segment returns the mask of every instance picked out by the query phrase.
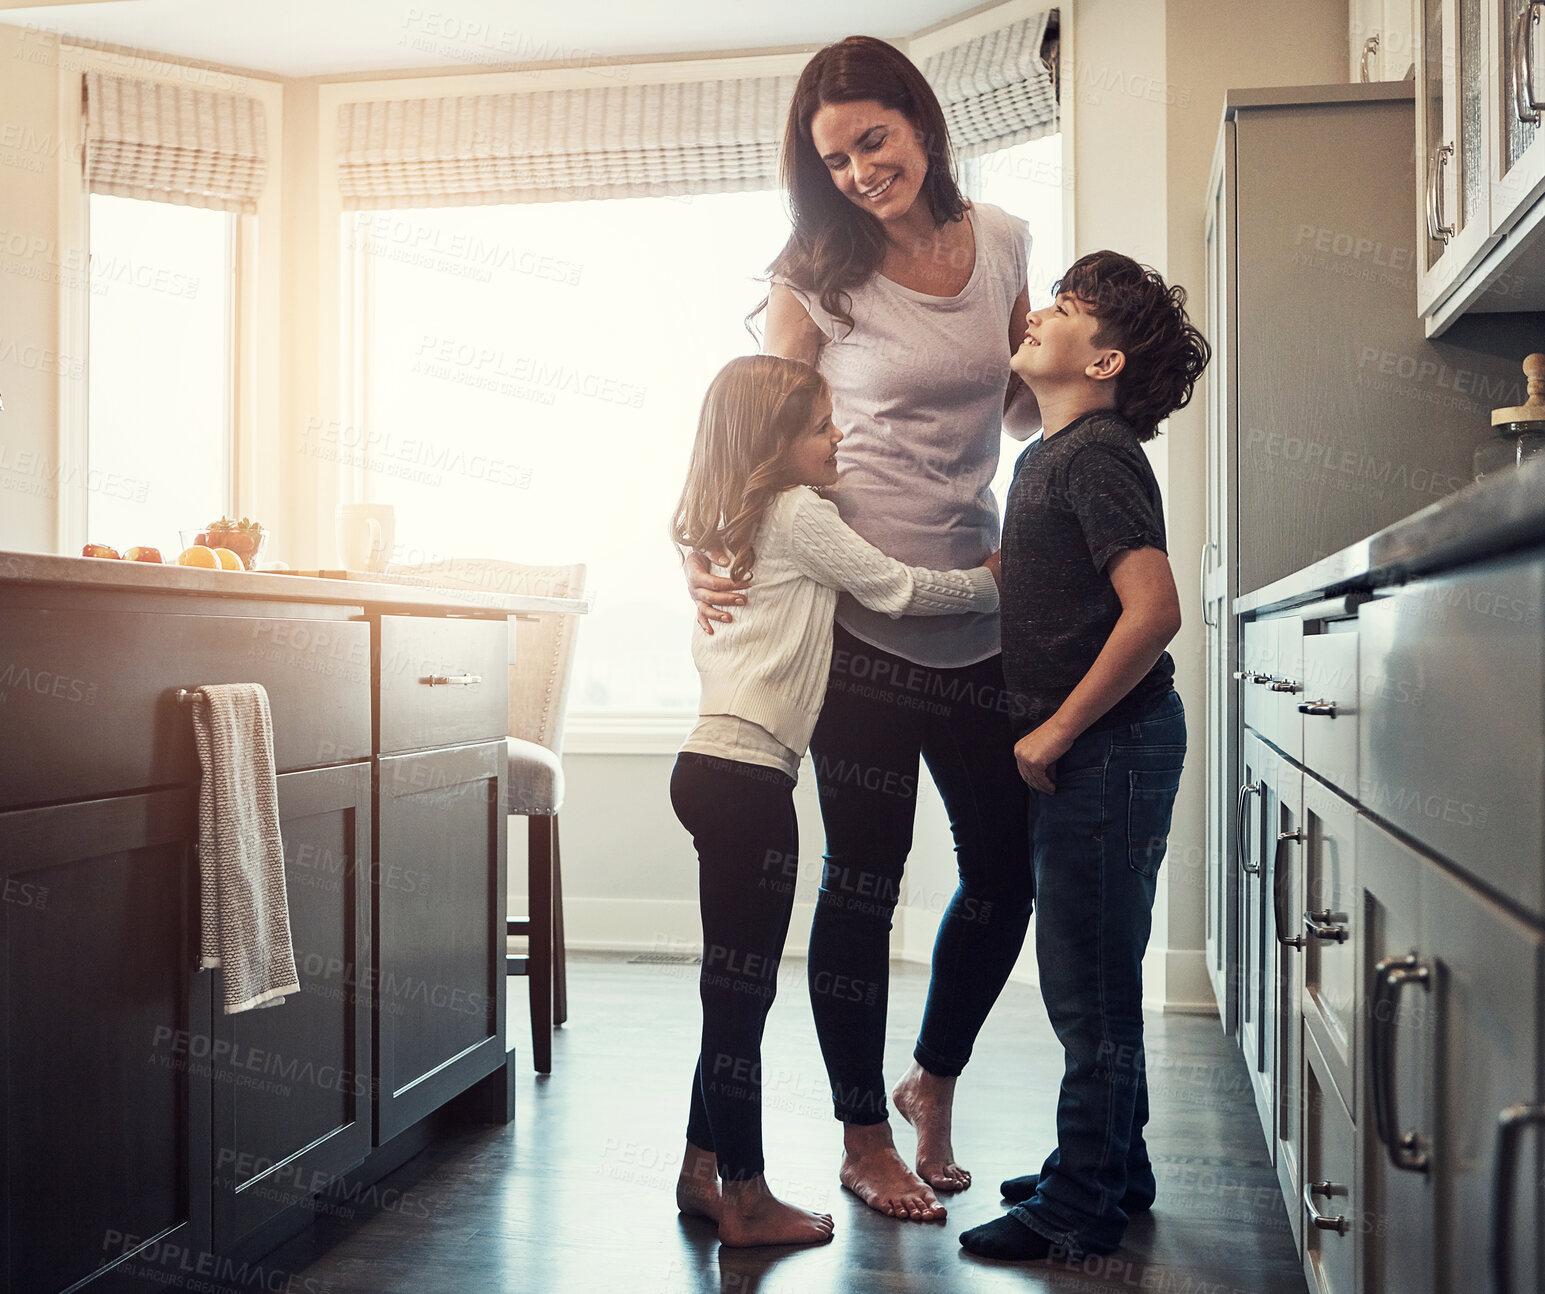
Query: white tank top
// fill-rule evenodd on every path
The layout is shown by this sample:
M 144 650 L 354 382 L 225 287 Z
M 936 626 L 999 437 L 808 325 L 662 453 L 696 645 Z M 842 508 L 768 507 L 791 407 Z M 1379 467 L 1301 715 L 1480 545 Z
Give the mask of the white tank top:
M 823 310 L 815 296 L 787 283 L 826 338 L 816 364 L 832 388 L 834 419 L 846 437 L 838 452 L 839 483 L 825 491 L 849 526 L 884 553 L 908 564 L 943 570 L 974 567 L 999 544 L 999 515 L 990 485 L 997 469 L 1010 360 L 1009 329 L 1014 303 L 1026 285 L 1030 238 L 1027 223 L 987 203 L 970 208 L 976 246 L 974 269 L 964 289 L 954 297 L 929 296 L 876 275 L 850 292 L 851 331 Z M 891 619 L 842 595 L 836 621 L 865 642 L 922 665 L 945 668 L 976 664 L 999 651 L 998 613 Z

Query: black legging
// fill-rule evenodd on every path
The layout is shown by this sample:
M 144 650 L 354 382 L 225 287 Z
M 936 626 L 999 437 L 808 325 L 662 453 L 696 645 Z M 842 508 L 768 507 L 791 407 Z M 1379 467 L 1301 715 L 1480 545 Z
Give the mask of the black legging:
M 795 780 L 778 770 L 685 751 L 678 756 L 671 779 L 671 800 L 677 817 L 692 835 L 699 859 L 699 887 L 704 949 L 700 986 L 703 1017 L 701 1051 L 693 1083 L 687 1138 L 693 1145 L 716 1154 L 720 1177 L 731 1182 L 754 1178 L 764 1171 L 761 1111 L 761 1042 L 765 1020 L 775 995 L 778 970 L 793 906 L 798 860 L 798 832 L 792 793 Z
M 810 941 L 808 965 L 813 1014 L 840 1121 L 874 1124 L 888 1117 L 883 1072 L 891 920 L 911 843 L 921 754 L 949 812 L 960 883 L 945 908 L 935 944 L 929 992 L 914 1057 L 926 1070 L 945 1077 L 961 1073 L 978 1033 L 1021 951 L 1032 906 L 1033 876 L 1028 845 L 1028 792 L 1014 761 L 1015 703 L 1005 691 L 999 656 L 957 670 L 923 667 L 864 643 L 838 625 L 825 703 L 811 743 L 826 837 L 826 860 Z

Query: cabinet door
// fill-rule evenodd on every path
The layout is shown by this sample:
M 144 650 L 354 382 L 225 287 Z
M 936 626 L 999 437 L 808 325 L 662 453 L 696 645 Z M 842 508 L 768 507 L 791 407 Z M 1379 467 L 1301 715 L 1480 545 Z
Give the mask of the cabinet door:
M 1541 936 L 1449 872 L 1429 864 L 1422 869 L 1422 955 L 1431 959 L 1435 1074 L 1431 1161 L 1435 1213 L 1427 1220 L 1438 1236 L 1438 1289 L 1457 1292 L 1473 1289 L 1488 1266 L 1496 1219 L 1493 1214 L 1499 1114 L 1519 1101 L 1540 1101 Z M 1533 1135 L 1516 1174 L 1511 1232 L 1512 1287 L 1515 1291 L 1540 1290 L 1540 1171 L 1538 1134 Z
M 1267 1011 L 1266 988 L 1267 951 L 1265 942 L 1270 936 L 1264 885 L 1266 765 L 1271 757 L 1270 750 L 1253 732 L 1246 730 L 1242 746 L 1241 783 L 1237 794 L 1241 1005 L 1240 1010 L 1240 1041 L 1246 1064 L 1259 1095 L 1267 1068 L 1270 1033 L 1264 1022 Z
M 378 760 L 379 825 L 374 893 L 374 1009 L 376 1025 L 376 1144 L 382 1144 L 505 1062 L 506 894 L 505 744 L 497 741 Z
M 1487 141 L 1497 92 L 1493 77 L 1487 74 L 1488 3 L 1478 0 L 1422 0 L 1417 67 L 1418 196 L 1418 311 L 1427 315 L 1498 240 L 1490 225 L 1491 173 Z
M 1526 0 L 1490 0 L 1495 7 L 1493 72 L 1498 81 L 1496 129 L 1491 132 L 1492 152 L 1491 220 L 1493 233 L 1505 234 L 1545 191 L 1545 132 L 1541 128 L 1542 109 L 1545 105 L 1545 6 Z
M 1238 872 L 1235 862 L 1236 831 L 1235 796 L 1239 784 L 1240 684 L 1231 677 L 1238 664 L 1238 618 L 1232 614 L 1234 591 L 1232 523 L 1237 511 L 1233 456 L 1235 392 L 1232 365 L 1232 302 L 1228 261 L 1232 253 L 1230 215 L 1226 196 L 1233 190 L 1233 124 L 1224 123 L 1214 167 L 1206 226 L 1207 254 L 1206 333 L 1215 354 L 1204 378 L 1207 413 L 1207 532 L 1201 560 L 1201 596 L 1207 659 L 1207 707 L 1206 951 L 1209 975 L 1225 1033 L 1234 1037 L 1239 1029 Z
M 1435 1291 L 1434 1180 L 1429 1170 L 1414 1165 L 1412 1156 L 1430 1156 L 1432 1120 L 1432 1085 L 1436 1055 L 1433 1005 L 1427 981 L 1412 978 L 1409 972 L 1431 972 L 1430 957 L 1422 945 L 1422 858 L 1360 814 L 1355 827 L 1361 909 L 1361 981 L 1356 1052 L 1367 1061 L 1355 1111 L 1358 1131 L 1358 1181 L 1369 1222 L 1360 1255 L 1364 1270 L 1360 1289 L 1422 1294 Z M 1410 958 L 1398 988 L 1388 984 L 1389 970 Z M 1414 1146 L 1395 1152 L 1390 1145 L 1414 1130 L 1418 1134 Z
M 364 1159 L 371 1149 L 371 1075 L 369 1049 L 370 885 L 370 764 L 360 763 L 279 776 L 278 787 L 291 937 L 301 989 L 277 1006 L 227 1016 L 214 1007 L 214 1232 L 216 1249 L 223 1249 Z
M 1265 978 L 1268 1002 L 1266 1021 L 1271 1034 L 1267 1091 L 1269 1098 L 1269 1137 L 1281 1187 L 1287 1200 L 1297 1200 L 1301 1194 L 1302 1078 L 1303 899 L 1303 772 L 1292 762 L 1279 756 L 1269 759 L 1264 771 L 1266 783 L 1263 808 L 1266 821 L 1265 889 L 1269 899 Z M 1297 1208 L 1289 1210 L 1295 1238 L 1300 1239 L 1301 1219 Z
M 0 1288 L 42 1294 L 79 1287 L 118 1288 L 142 1277 L 180 1278 L 179 1256 L 210 1251 L 210 1094 L 207 1028 L 211 975 L 196 972 L 195 794 L 185 789 L 0 814 L 0 887 L 0 1091 L 4 1092 L 7 1130 L 0 1140 Z
M 1304 937 L 1304 1020 L 1306 1032 L 1316 1039 L 1328 1077 L 1349 1109 L 1355 1108 L 1354 1022 L 1357 991 L 1358 904 L 1355 835 L 1357 814 L 1352 804 L 1311 775 L 1304 776 L 1304 892 L 1307 920 L 1300 926 Z

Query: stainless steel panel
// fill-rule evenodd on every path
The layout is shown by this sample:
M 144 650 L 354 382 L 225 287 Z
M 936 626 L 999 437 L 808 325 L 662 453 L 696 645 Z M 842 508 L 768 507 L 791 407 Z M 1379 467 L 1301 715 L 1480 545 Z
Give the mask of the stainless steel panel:
M 1314 633 L 1304 639 L 1304 691 L 1295 698 L 1295 714 L 1302 705 L 1304 763 L 1313 773 L 1350 795 L 1357 794 L 1358 713 L 1358 666 L 1357 632 Z
M 1359 619 L 1359 801 L 1368 810 L 1446 858 L 1476 879 L 1538 917 L 1545 916 L 1545 868 L 1540 860 L 1545 831 L 1545 746 L 1541 737 L 1545 708 L 1545 639 L 1540 628 L 1545 557 L 1524 555 L 1420 581 L 1362 607 Z

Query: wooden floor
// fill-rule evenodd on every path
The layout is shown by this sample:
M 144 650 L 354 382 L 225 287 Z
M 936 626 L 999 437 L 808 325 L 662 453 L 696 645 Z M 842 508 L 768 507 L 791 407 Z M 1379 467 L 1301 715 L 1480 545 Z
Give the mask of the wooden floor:
M 970 1259 L 958 1249 L 957 1232 L 1005 1210 L 995 1187 L 1002 1177 L 1036 1169 L 1053 1141 L 1055 1098 L 1062 1062 L 1036 989 L 1011 983 L 992 1014 L 958 1092 L 955 1146 L 977 1184 L 951 1200 L 944 1224 L 899 1223 L 870 1212 L 837 1186 L 839 1131 L 831 1116 L 800 960 L 785 964 L 765 1046 L 768 1180 L 783 1197 L 834 1214 L 837 1238 L 829 1246 L 802 1250 L 721 1250 L 711 1224 L 679 1218 L 672 1204 L 697 1036 L 695 966 L 630 964 L 626 954 L 570 954 L 570 1022 L 555 1037 L 553 1074 L 539 1079 L 523 1064 L 516 1122 L 509 1127 L 472 1128 L 418 1156 L 340 1218 L 325 1218 L 265 1261 L 265 1268 L 301 1278 L 287 1287 L 338 1294 L 545 1294 L 549 1292 L 803 1294 L 856 1291 L 1139 1290 L 1173 1294 L 1303 1294 L 1305 1285 L 1242 1062 L 1213 1019 L 1148 1016 L 1147 1032 L 1153 1113 L 1149 1139 L 1159 1182 L 1155 1211 L 1131 1224 L 1122 1252 L 1074 1266 L 1015 1266 Z M 926 986 L 926 968 L 894 965 L 886 1075 L 893 1080 L 908 1060 Z M 529 1033 L 523 980 L 510 985 L 510 1034 L 525 1056 Z M 897 1143 L 910 1154 L 911 1132 L 902 1124 Z

